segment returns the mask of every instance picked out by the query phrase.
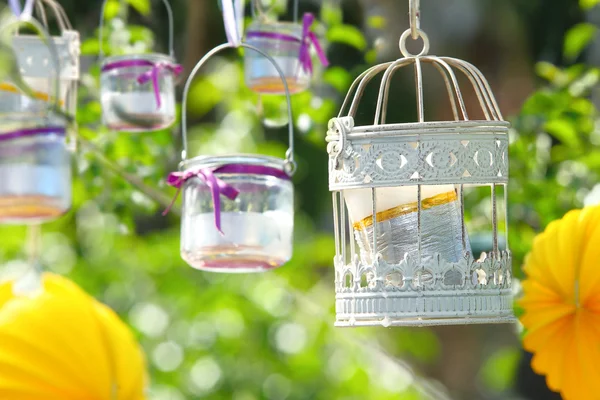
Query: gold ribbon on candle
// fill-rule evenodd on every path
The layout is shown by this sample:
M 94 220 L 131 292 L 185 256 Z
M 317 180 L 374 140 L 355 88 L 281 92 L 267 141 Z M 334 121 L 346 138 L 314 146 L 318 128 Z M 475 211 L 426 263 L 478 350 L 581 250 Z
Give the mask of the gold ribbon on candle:
M 418 202 L 413 202 L 411 203 L 403 204 L 390 209 L 379 212 L 376 215 L 377 222 L 381 222 L 396 218 L 408 214 L 418 212 Z M 457 200 L 458 198 L 456 192 L 452 191 L 453 192 L 442 193 L 432 197 L 421 200 L 421 207 L 423 211 L 438 206 L 447 204 Z M 373 216 L 368 216 L 357 222 L 353 223 L 353 228 L 356 230 L 363 230 L 373 225 Z
M 15 86 L 11 84 L 7 83 L 0 83 L 0 91 L 9 92 L 11 93 L 22 94 L 20 90 Z M 51 100 L 52 100 L 48 95 L 48 94 L 41 92 L 34 92 L 36 100 L 41 100 L 47 102 Z M 64 102 L 61 100 L 59 103 L 61 107 L 63 106 Z

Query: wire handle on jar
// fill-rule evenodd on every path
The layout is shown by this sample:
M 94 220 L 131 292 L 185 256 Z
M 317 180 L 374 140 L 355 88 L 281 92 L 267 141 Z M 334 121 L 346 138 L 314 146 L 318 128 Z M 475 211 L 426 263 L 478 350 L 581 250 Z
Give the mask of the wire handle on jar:
M 257 52 L 269 60 L 277 71 L 283 83 L 287 102 L 288 116 L 289 147 L 286 152 L 285 161 L 286 172 L 291 176 L 295 171 L 297 166 L 294 157 L 294 143 L 293 120 L 291 101 L 291 97 L 287 82 L 284 74 L 280 67 L 273 58 L 263 51 L 253 46 L 246 43 L 242 43 L 237 46 L 230 43 L 226 43 L 216 47 L 206 54 L 196 65 L 191 72 L 187 80 L 184 88 L 182 104 L 182 127 L 183 145 L 184 149 L 182 153 L 182 159 L 184 162 L 187 158 L 188 152 L 187 127 L 187 102 L 190 88 L 195 76 L 201 67 L 214 55 L 226 49 L 241 47 Z
M 42 40 L 47 46 L 49 50 L 52 65 L 55 73 L 49 75 L 49 88 L 53 88 L 55 96 L 54 97 L 54 107 L 49 106 L 52 102 L 48 101 L 49 109 L 60 110 L 60 63 L 57 49 L 48 32 L 38 21 L 29 15 L 26 15 L 12 20 L 0 28 L 0 33 L 14 27 L 18 31 L 19 28 L 25 25 L 35 29 L 42 38 Z
M 262 2 L 262 0 L 252 0 L 251 4 L 252 16 L 256 16 L 260 19 L 265 19 L 271 9 L 273 9 L 275 5 L 273 4 L 269 7 L 265 7 Z M 293 4 L 294 8 L 293 13 L 293 21 L 298 24 L 299 18 L 299 0 L 293 0 Z
M 36 12 L 40 17 L 42 24 L 47 30 L 49 27 L 46 10 L 44 6 L 48 7 L 52 10 L 60 30 L 62 32 L 73 29 L 71 24 L 65 11 L 59 3 L 54 0 L 36 0 L 35 2 Z
M 167 11 L 169 23 L 169 56 L 173 58 L 175 57 L 174 48 L 174 25 L 173 14 L 171 6 L 168 0 L 162 0 L 163 4 L 164 4 Z M 99 55 L 101 62 L 105 55 L 103 48 L 103 40 L 104 18 L 106 5 L 109 0 L 104 0 L 101 9 L 100 19 L 99 26 Z

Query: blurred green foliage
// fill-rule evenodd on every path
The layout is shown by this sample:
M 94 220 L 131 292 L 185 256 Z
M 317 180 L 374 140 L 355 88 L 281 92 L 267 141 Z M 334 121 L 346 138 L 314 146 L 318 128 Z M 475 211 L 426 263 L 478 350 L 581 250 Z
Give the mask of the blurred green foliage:
M 321 9 L 319 30 L 330 44 L 345 46 L 364 56 L 351 68 L 337 66 L 317 71 L 317 86 L 293 98 L 299 168 L 295 179 L 297 202 L 294 258 L 287 266 L 271 273 L 245 276 L 202 273 L 189 268 L 179 257 L 179 220 L 175 213 L 163 218 L 160 214 L 175 192 L 163 182 L 168 172 L 177 168 L 181 146 L 178 128 L 147 134 L 113 133 L 102 127 L 97 64 L 82 77 L 77 121 L 82 143 L 75 158 L 74 209 L 66 216 L 44 227 L 42 265 L 48 270 L 69 276 L 100 300 L 113 307 L 134 330 L 147 355 L 152 381 L 150 399 L 175 400 L 198 398 L 245 400 L 264 399 L 446 399 L 445 391 L 417 371 L 433 368 L 440 359 L 440 339 L 429 329 L 334 329 L 333 254 L 330 195 L 327 189 L 327 159 L 324 140 L 327 120 L 337 114 L 342 98 L 354 78 L 376 59 L 377 53 L 359 28 L 345 23 L 341 8 L 325 1 Z M 509 225 L 516 277 L 535 234 L 570 209 L 580 206 L 600 178 L 600 135 L 598 111 L 589 97 L 597 89 L 600 70 L 582 64 L 563 68 L 540 62 L 535 70 L 546 83 L 527 100 L 520 115 L 512 117 Z M 189 108 L 191 154 L 218 154 L 246 151 L 282 156 L 285 151 L 285 101 L 280 97 L 259 97 L 243 86 L 243 65 L 233 52 L 213 60 L 192 84 Z M 117 0 L 108 1 L 102 47 L 108 54 L 150 51 L 156 42 L 152 29 L 126 23 L 130 10 Z M 506 393 L 511 390 L 519 354 L 513 346 L 488 355 L 477 378 L 485 393 Z M 5 278 L 22 275 L 23 248 L 25 227 L 1 227 L 0 260 Z M 594 37 L 597 28 L 582 23 L 568 32 L 564 46 L 565 58 L 576 59 Z M 101 44 L 92 34 L 83 41 L 83 54 L 97 54 Z M 149 0 L 127 0 L 128 5 L 144 16 L 150 14 Z M 371 17 L 367 24 L 374 29 L 386 28 L 386 16 Z M 598 0 L 581 0 L 581 7 L 591 8 Z M 416 373 L 404 360 L 418 367 Z M 479 195 L 472 207 L 484 200 Z

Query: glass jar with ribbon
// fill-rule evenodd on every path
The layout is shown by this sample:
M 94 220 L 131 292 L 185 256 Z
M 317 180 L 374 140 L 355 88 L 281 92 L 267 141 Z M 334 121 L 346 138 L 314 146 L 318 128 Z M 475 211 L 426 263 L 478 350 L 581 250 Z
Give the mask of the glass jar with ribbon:
M 33 19 L 21 17 L 6 24 L 1 31 L 22 26 L 33 28 L 42 34 L 49 48 L 49 61 L 54 73 L 48 86 L 53 88 L 55 104 L 47 103 L 43 114 L 28 117 L 21 114 L 0 116 L 0 223 L 19 224 L 35 224 L 50 221 L 65 213 L 71 207 L 71 171 L 70 154 L 66 136 L 66 119 L 57 111 L 60 107 L 60 79 L 59 56 L 54 43 L 41 25 Z
M 185 86 L 183 98 L 182 132 L 184 149 L 179 171 L 171 173 L 167 183 L 182 192 L 183 198 L 181 236 L 181 256 L 191 266 L 200 270 L 235 273 L 264 271 L 279 267 L 291 259 L 292 249 L 294 208 L 293 204 L 294 192 L 291 177 L 295 170 L 292 115 L 290 97 L 282 70 L 269 55 L 250 45 L 237 42 L 220 45 L 209 52 L 194 68 Z M 218 156 L 204 156 L 188 159 L 186 108 L 190 86 L 198 70 L 214 55 L 222 50 L 243 46 L 247 52 L 255 51 L 271 62 L 281 78 L 288 104 L 289 132 L 289 145 L 285 159 L 249 154 Z
M 164 129 L 172 125 L 176 119 L 176 110 L 175 87 L 177 77 L 182 73 L 182 67 L 176 63 L 174 56 L 173 29 L 173 17 L 171 8 L 167 0 L 162 0 L 167 10 L 169 21 L 169 55 L 156 53 L 149 54 L 119 55 L 104 58 L 104 52 L 100 50 L 101 64 L 101 99 L 104 124 L 110 129 L 116 131 L 143 132 Z M 100 44 L 103 38 L 104 9 L 108 0 L 104 0 L 102 8 L 99 33 Z
M 51 56 L 47 44 L 43 42 L 39 36 L 21 34 L 17 33 L 12 39 L 12 46 L 23 81 L 33 92 L 28 95 L 24 95 L 21 83 L 8 80 L 0 82 L 0 114 L 32 113 L 43 114 L 47 108 L 46 102 L 54 100 L 48 95 L 53 91 L 48 80 L 54 71 L 48 68 Z M 9 4 L 15 16 L 26 18 L 31 15 L 35 7 L 45 29 L 49 31 L 48 18 L 46 12 L 46 8 L 52 11 L 61 34 L 49 37 L 57 51 L 59 59 L 59 102 L 62 109 L 71 115 L 75 115 L 77 98 L 77 85 L 79 78 L 79 67 L 80 45 L 79 33 L 73 29 L 62 7 L 53 0 L 28 0 L 22 10 L 19 0 L 9 0 Z
M 246 34 L 246 42 L 271 56 L 284 73 L 289 90 L 291 94 L 302 92 L 309 87 L 313 71 L 313 63 L 310 51 L 314 48 L 321 62 L 325 67 L 329 64 L 325 53 L 315 33 L 310 30 L 316 17 L 309 13 L 304 14 L 302 23 L 298 23 L 298 0 L 294 1 L 294 22 L 279 22 L 270 20 L 262 5 L 260 0 L 255 0 L 252 5 L 258 17 L 251 23 Z M 248 87 L 256 92 L 264 94 L 284 94 L 284 88 L 280 80 L 276 69 L 265 58 L 254 52 L 246 52 L 245 57 L 245 80 Z

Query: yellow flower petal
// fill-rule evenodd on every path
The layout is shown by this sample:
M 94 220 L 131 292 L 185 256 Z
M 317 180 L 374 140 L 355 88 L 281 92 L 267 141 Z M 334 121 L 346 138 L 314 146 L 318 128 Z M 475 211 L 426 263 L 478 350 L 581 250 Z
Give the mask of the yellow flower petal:
M 526 349 L 534 354 L 531 365 L 537 373 L 546 375 L 547 383 L 552 390 L 559 391 L 565 400 L 595 400 L 600 398 L 600 300 L 600 205 L 579 211 L 570 212 L 561 219 L 550 224 L 545 231 L 536 238 L 523 268 L 528 277 L 523 282 L 524 295 L 520 303 L 525 312 L 520 319 L 527 331 L 523 344 Z
M 112 393 L 113 385 L 119 386 L 118 400 L 143 400 L 144 378 L 144 361 L 139 348 L 127 328 L 112 311 L 101 305 L 70 281 L 47 273 L 43 280 L 43 291 L 35 297 L 15 296 L 12 292 L 12 284 L 0 285 L 0 381 L 0 399 L 21 400 L 115 400 Z

